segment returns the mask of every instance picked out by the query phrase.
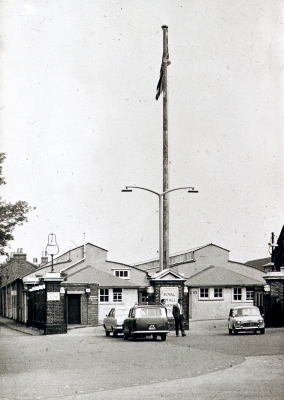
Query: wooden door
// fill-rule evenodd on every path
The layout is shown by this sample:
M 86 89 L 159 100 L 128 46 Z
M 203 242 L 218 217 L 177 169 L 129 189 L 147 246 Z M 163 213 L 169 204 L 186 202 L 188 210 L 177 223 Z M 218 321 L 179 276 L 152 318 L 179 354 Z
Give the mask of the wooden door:
M 68 324 L 81 324 L 81 295 L 79 294 L 68 294 Z

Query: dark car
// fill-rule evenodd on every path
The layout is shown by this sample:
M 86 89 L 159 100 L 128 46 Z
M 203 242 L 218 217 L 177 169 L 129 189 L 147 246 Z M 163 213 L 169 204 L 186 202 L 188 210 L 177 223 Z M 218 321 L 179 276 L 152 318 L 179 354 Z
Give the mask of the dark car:
M 103 328 L 104 326 L 106 336 L 109 336 L 111 331 L 112 332 L 114 337 L 116 337 L 118 333 L 123 333 L 123 322 L 124 320 L 127 316 L 129 312 L 129 307 L 119 307 L 115 308 L 112 308 L 106 317 L 104 318 L 103 323 Z
M 256 334 L 258 330 L 261 334 L 265 334 L 265 325 L 263 317 L 260 313 L 259 308 L 255 306 L 236 306 L 231 308 L 229 313 L 228 322 L 228 328 L 229 334 L 236 334 L 240 332 L 252 331 Z
M 124 320 L 123 325 L 123 329 L 124 339 L 132 338 L 134 340 L 137 338 L 150 337 L 151 335 L 155 341 L 159 335 L 162 341 L 165 341 L 167 333 L 169 333 L 167 316 L 165 307 L 145 305 L 140 306 L 136 306 L 130 309 L 128 317 Z

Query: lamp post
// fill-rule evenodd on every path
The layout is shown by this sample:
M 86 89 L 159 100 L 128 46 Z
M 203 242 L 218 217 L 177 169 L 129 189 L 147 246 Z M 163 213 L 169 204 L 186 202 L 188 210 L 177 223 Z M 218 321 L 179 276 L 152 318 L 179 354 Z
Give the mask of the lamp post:
M 52 259 L 51 268 L 51 272 L 54 272 L 53 263 L 53 256 L 59 253 L 59 248 L 56 241 L 56 235 L 52 233 L 48 235 L 48 243 L 46 247 L 46 254 L 51 255 Z
M 275 257 L 276 249 L 278 246 L 277 241 L 278 237 L 272 231 L 271 235 L 271 239 L 270 243 L 268 243 L 269 248 L 269 252 L 271 256 L 272 269 L 274 271 L 276 271 L 275 262 Z
M 188 193 L 199 193 L 192 187 L 181 187 L 167 190 L 161 193 L 142 187 L 136 186 L 127 186 L 121 191 L 124 192 L 132 192 L 132 189 L 139 189 L 147 191 L 152 193 L 158 196 L 159 198 L 159 254 L 160 270 L 161 272 L 164 268 L 165 270 L 164 266 L 167 266 L 167 260 L 164 259 L 164 250 L 163 241 L 164 243 L 163 237 L 164 233 L 163 228 L 163 197 L 167 195 L 168 193 L 179 190 L 188 190 Z M 166 251 L 166 254 L 168 254 L 168 251 Z

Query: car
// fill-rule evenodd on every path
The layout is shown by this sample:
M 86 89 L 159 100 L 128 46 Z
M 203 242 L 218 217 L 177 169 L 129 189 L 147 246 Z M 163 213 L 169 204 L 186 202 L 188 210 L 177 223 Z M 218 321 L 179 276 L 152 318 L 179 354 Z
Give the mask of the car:
M 119 307 L 115 308 L 112 308 L 108 314 L 106 316 L 103 321 L 103 328 L 104 326 L 106 336 L 110 336 L 111 331 L 113 335 L 116 338 L 119 333 L 123 334 L 123 322 L 124 320 L 127 316 L 129 312 L 129 307 Z
M 159 335 L 162 341 L 165 341 L 169 330 L 166 308 L 162 306 L 146 305 L 138 305 L 130 309 L 128 317 L 124 320 L 123 325 L 123 329 L 124 339 L 132 338 L 134 340 L 137 338 L 152 337 L 155 341 Z
M 253 331 L 256 334 L 258 330 L 261 334 L 265 334 L 265 324 L 264 319 L 260 312 L 258 307 L 254 306 L 236 306 L 231 308 L 229 313 L 228 322 L 228 330 L 229 334 L 243 332 Z

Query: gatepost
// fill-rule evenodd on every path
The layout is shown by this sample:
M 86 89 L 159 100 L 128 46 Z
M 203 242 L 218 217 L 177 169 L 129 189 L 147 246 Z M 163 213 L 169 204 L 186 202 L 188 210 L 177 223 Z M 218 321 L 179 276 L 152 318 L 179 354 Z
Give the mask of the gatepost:
M 168 269 L 159 272 L 150 278 L 150 284 L 153 289 L 147 292 L 152 293 L 151 300 L 151 304 L 160 304 L 161 300 L 164 299 L 167 310 L 167 314 L 169 321 L 170 331 L 175 329 L 174 319 L 172 313 L 172 308 L 175 303 L 177 303 L 178 299 L 181 298 L 184 312 L 184 327 L 187 331 L 189 327 L 189 323 L 188 306 L 189 305 L 188 298 L 188 291 L 184 284 L 186 280 L 183 276 L 179 274 L 174 271 Z
M 54 334 L 58 334 L 67 333 L 66 311 L 66 307 L 65 292 L 60 290 L 60 284 L 65 278 L 61 277 L 60 273 L 50 272 L 42 279 L 45 285 L 46 307 L 46 312 L 44 328 L 44 334 L 49 335 Z

